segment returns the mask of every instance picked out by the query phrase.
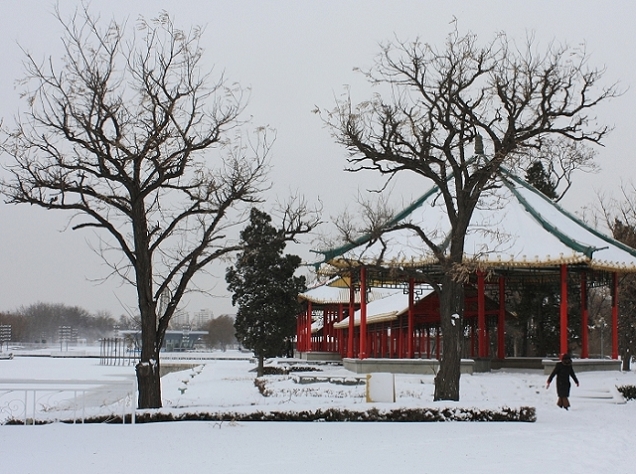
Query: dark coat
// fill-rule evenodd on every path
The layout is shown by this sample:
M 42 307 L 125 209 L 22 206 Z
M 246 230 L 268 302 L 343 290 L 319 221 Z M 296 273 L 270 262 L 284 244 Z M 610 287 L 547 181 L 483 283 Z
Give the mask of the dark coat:
M 548 382 L 551 383 L 555 376 L 557 380 L 556 384 L 557 388 L 557 395 L 560 397 L 569 397 L 570 388 L 571 386 L 570 381 L 570 377 L 578 384 L 579 382 L 575 374 L 571 363 L 558 362 L 549 377 Z

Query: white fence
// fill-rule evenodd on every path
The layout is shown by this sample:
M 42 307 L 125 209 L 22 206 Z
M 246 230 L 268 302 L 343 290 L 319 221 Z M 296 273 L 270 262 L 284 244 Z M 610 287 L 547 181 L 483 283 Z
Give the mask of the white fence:
M 132 379 L 115 381 L 93 380 L 42 380 L 0 379 L 0 423 L 11 421 L 20 421 L 25 424 L 35 424 L 39 422 L 63 421 L 83 424 L 86 419 L 96 417 L 120 417 L 125 424 L 127 413 L 131 423 L 135 423 L 136 393 L 136 380 Z

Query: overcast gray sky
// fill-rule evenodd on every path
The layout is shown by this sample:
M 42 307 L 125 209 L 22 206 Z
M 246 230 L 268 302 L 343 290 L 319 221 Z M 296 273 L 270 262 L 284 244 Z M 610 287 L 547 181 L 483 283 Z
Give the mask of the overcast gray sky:
M 252 91 L 248 111 L 256 125 L 269 125 L 277 130 L 277 139 L 273 150 L 270 203 L 277 197 L 283 199 L 292 191 L 300 191 L 311 202 L 322 200 L 325 220 L 343 211 L 346 204 L 354 202 L 359 192 L 377 183 L 377 176 L 343 172 L 346 152 L 335 143 L 312 110 L 315 105 L 329 109 L 346 84 L 352 86 L 354 97 L 364 99 L 367 87 L 353 68 L 369 66 L 383 41 L 396 37 L 409 40 L 419 36 L 426 43 L 441 44 L 451 28 L 450 22 L 456 17 L 460 32 L 476 32 L 484 43 L 500 30 L 521 42 L 532 33 L 543 47 L 553 40 L 576 45 L 585 42 L 593 65 L 607 67 L 606 82 L 620 81 L 627 93 L 598 109 L 599 121 L 616 126 L 597 158 L 602 171 L 595 175 L 578 175 L 574 187 L 562 203 L 573 213 L 594 202 L 594 191 L 610 192 L 634 177 L 633 153 L 636 124 L 636 96 L 634 91 L 636 38 L 636 2 L 625 0 L 586 1 L 530 0 L 451 1 L 429 0 L 354 1 L 248 0 L 93 0 L 89 5 L 104 18 L 127 19 L 132 24 L 140 14 L 150 18 L 163 9 L 172 14 L 178 27 L 204 26 L 205 62 Z M 59 212 L 47 212 L 27 206 L 1 205 L 0 210 L 0 312 L 41 301 L 81 306 L 91 311 L 107 310 L 117 317 L 135 306 L 134 293 L 114 280 L 101 284 L 93 283 L 108 272 L 88 244 L 96 241 L 90 232 L 65 230 L 68 216 Z M 53 3 L 45 0 L 0 0 L 0 65 L 0 117 L 8 124 L 23 106 L 13 82 L 22 75 L 22 55 L 18 43 L 36 56 L 60 55 L 60 26 L 52 15 Z M 233 311 L 221 268 L 212 270 L 218 275 L 201 281 L 202 286 L 211 288 L 216 297 L 198 294 L 187 298 L 186 310 L 192 312 L 208 308 L 219 314 Z M 392 193 L 407 201 L 420 195 L 431 184 L 411 182 Z M 71 13 L 76 1 L 59 1 L 62 12 Z M 309 245 L 296 250 L 307 258 Z

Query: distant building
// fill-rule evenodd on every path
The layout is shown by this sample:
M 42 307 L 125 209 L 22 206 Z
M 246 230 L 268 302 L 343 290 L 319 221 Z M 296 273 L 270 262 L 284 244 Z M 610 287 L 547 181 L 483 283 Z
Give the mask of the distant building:
M 199 329 L 203 327 L 214 318 L 214 314 L 212 310 L 208 309 L 203 309 L 194 313 L 193 317 L 190 321 L 191 326 Z
M 185 327 L 190 327 L 192 324 L 189 313 L 185 311 L 177 311 L 172 317 L 170 321 L 170 327 L 176 329 L 181 329 Z
M 174 330 L 167 330 L 165 334 L 163 345 L 161 350 L 167 352 L 181 352 L 194 350 L 198 347 L 203 346 L 203 338 L 209 333 L 205 331 Z M 141 332 L 138 330 L 124 330 L 119 332 L 122 336 L 130 341 L 132 347 L 137 348 L 141 348 Z

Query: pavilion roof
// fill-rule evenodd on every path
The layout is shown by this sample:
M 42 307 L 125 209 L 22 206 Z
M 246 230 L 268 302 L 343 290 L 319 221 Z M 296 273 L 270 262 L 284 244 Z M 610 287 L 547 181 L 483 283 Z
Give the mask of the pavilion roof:
M 393 290 L 393 293 L 381 299 L 370 302 L 367 306 L 366 320 L 368 325 L 396 320 L 401 315 L 407 312 L 409 308 L 409 295 L 401 290 Z M 345 317 L 343 320 L 334 324 L 334 328 L 339 329 L 346 329 L 349 325 L 349 317 Z M 431 286 L 424 286 L 419 298 L 425 298 L 434 291 Z M 354 325 L 359 327 L 361 319 L 361 311 L 357 310 L 354 315 Z
M 501 167 L 495 187 L 484 192 L 474 212 L 465 240 L 465 259 L 486 268 L 526 268 L 581 264 L 597 270 L 628 272 L 636 272 L 636 251 L 594 229 L 518 177 Z M 380 239 L 372 240 L 369 235 L 362 236 L 353 243 L 318 252 L 324 255 L 323 262 L 338 268 L 354 265 L 376 265 L 392 268 L 417 268 L 438 263 L 433 253 L 415 232 L 408 228 L 382 234 Z M 418 226 L 442 249 L 448 250 L 450 226 L 439 188 L 435 186 L 397 215 L 389 224 L 410 223 Z
M 314 287 L 298 295 L 298 299 L 318 304 L 348 304 L 350 300 L 350 294 L 349 283 L 347 279 L 342 277 L 335 277 L 324 283 Z M 384 297 L 395 292 L 395 289 L 392 290 L 387 288 L 371 287 L 366 300 L 370 302 Z M 354 304 L 360 304 L 360 290 L 358 286 L 355 290 L 355 295 Z

